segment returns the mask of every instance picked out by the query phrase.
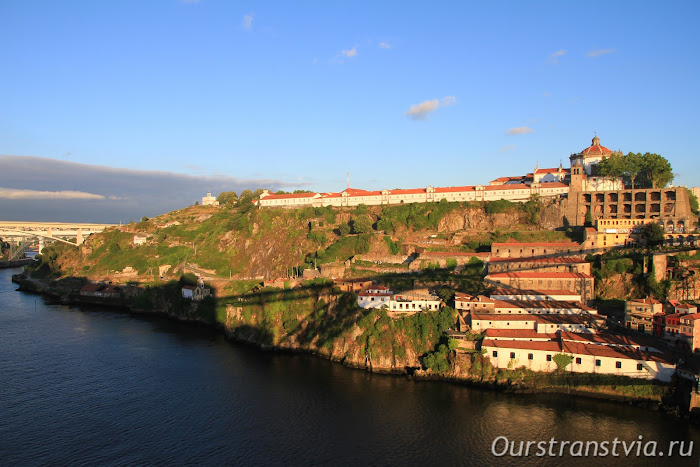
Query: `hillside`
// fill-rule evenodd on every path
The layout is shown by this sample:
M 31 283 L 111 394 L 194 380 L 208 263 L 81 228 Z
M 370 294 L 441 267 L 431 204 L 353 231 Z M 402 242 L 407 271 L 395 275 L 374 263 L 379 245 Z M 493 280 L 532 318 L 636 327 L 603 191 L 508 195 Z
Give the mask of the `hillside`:
M 177 278 L 185 268 L 211 279 L 273 278 L 300 275 L 301 270 L 325 264 L 342 263 L 357 255 L 405 257 L 417 251 L 485 251 L 492 242 L 513 238 L 525 240 L 531 239 L 566 240 L 565 232 L 539 231 L 535 229 L 552 229 L 562 224 L 558 205 L 534 200 L 526 204 L 505 202 L 481 203 L 450 203 L 410 204 L 390 207 L 324 208 L 307 208 L 295 210 L 269 209 L 260 210 L 248 205 L 234 207 L 222 206 L 194 206 L 91 236 L 78 248 L 78 254 L 70 248 L 53 247 L 45 252 L 56 260 L 50 264 L 60 267 L 59 275 L 76 275 L 124 282 L 131 281 L 147 282 L 159 278 Z M 134 237 L 144 237 L 143 245 L 135 244 Z

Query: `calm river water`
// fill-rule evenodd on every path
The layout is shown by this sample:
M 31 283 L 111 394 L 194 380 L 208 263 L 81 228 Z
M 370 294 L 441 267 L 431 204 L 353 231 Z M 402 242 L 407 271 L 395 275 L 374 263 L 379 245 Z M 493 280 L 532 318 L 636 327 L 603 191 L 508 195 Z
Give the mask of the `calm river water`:
M 694 442 L 692 457 L 675 457 L 675 465 L 697 465 L 700 452 L 700 430 L 681 420 L 626 405 L 554 395 L 509 395 L 441 383 L 407 381 L 402 378 L 368 374 L 309 356 L 272 354 L 230 343 L 209 330 L 160 319 L 139 317 L 97 308 L 79 308 L 45 304 L 41 297 L 18 292 L 9 279 L 16 270 L 0 270 L 0 465 L 28 465 L 317 464 L 342 464 L 589 465 L 593 462 L 605 465 L 669 465 L 669 456 L 650 459 L 633 455 L 625 458 L 622 445 L 617 450 L 620 457 L 597 458 L 538 457 L 534 444 L 528 457 L 494 457 L 491 451 L 494 438 L 504 435 L 512 441 L 610 441 L 657 441 L 658 451 L 667 451 L 670 441 Z

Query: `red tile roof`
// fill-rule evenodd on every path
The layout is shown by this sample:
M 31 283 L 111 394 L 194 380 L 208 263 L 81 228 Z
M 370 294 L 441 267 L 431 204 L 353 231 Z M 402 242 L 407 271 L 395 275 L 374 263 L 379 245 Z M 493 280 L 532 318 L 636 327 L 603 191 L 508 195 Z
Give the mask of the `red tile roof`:
M 575 257 L 554 257 L 550 258 L 542 257 L 518 257 L 516 258 L 491 258 L 490 261 L 495 263 L 500 262 L 524 262 L 547 263 L 572 264 L 577 264 L 588 263 L 583 259 Z
M 482 347 L 502 348 L 509 349 L 539 350 L 544 351 L 559 352 L 561 348 L 559 341 L 526 341 L 502 340 L 484 339 L 482 343 Z
M 546 295 L 550 296 L 563 295 L 575 295 L 580 296 L 580 294 L 566 290 L 561 289 L 557 290 L 549 290 L 541 289 L 543 290 L 527 289 L 520 289 L 498 288 L 493 291 L 491 295 Z
M 435 192 L 437 193 L 458 192 L 471 192 L 475 191 L 475 187 L 473 186 L 461 186 L 457 187 L 441 187 L 435 188 Z
M 484 338 L 487 339 L 491 338 L 510 339 L 530 339 L 549 340 L 553 340 L 557 338 L 557 334 L 547 333 L 539 333 L 532 329 L 500 329 L 490 328 L 485 331 Z
M 563 352 L 574 354 L 589 355 L 603 357 L 625 359 L 630 359 L 640 361 L 651 361 L 669 364 L 673 364 L 673 360 L 665 354 L 658 352 L 650 352 L 622 347 L 614 347 L 602 345 L 589 345 L 581 343 L 566 341 L 562 341 L 561 344 Z
M 563 173 L 568 173 L 570 169 L 565 169 L 561 167 L 557 167 L 555 168 L 544 168 L 535 170 L 535 173 L 556 173 L 561 171 Z

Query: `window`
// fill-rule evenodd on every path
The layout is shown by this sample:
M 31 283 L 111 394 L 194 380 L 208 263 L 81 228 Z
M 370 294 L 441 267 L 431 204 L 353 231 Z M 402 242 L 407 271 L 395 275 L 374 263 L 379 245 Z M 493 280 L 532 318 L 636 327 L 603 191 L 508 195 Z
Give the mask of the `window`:
M 532 360 L 534 359 L 534 355 L 531 353 L 529 353 L 528 356 L 528 360 Z
M 510 357 L 511 359 L 515 359 L 515 354 L 516 356 L 515 352 L 510 352 Z
M 497 357 L 498 354 L 497 351 L 493 351 L 492 354 L 493 357 Z
M 637 364 L 637 369 L 638 371 L 642 371 L 643 369 L 643 364 Z
M 617 369 L 621 369 L 621 362 L 619 361 L 616 362 L 616 367 Z
M 576 364 L 581 364 L 581 358 L 579 357 L 577 357 L 575 361 L 576 361 Z
M 595 365 L 598 367 L 602 366 L 601 365 L 601 360 L 597 359 L 596 358 Z
M 546 357 L 546 361 L 548 362 L 552 361 L 552 356 L 549 354 L 547 354 Z

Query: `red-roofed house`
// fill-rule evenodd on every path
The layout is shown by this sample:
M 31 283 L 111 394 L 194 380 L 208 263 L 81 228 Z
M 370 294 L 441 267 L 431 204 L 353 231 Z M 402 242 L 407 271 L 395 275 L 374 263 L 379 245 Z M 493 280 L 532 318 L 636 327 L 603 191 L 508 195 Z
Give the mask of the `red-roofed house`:
M 681 337 L 688 345 L 691 351 L 700 348 L 700 312 L 686 315 L 680 317 L 680 325 Z

